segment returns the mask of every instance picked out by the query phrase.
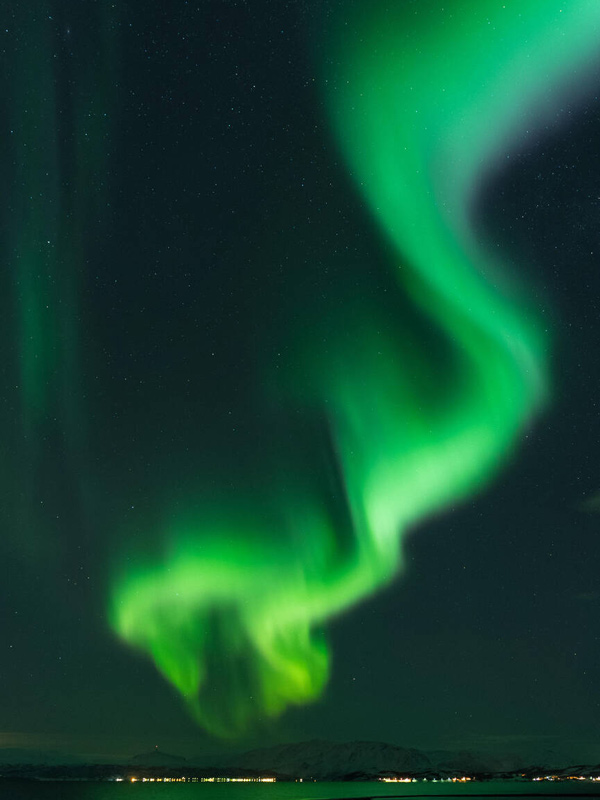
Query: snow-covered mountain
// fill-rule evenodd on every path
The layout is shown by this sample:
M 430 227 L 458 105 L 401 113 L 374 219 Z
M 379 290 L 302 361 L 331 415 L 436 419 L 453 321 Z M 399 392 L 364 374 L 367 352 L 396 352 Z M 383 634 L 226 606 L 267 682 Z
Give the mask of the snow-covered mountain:
M 154 770 L 176 771 L 182 769 L 194 775 L 255 776 L 270 774 L 285 777 L 322 780 L 363 780 L 386 776 L 442 777 L 459 775 L 494 776 L 501 778 L 519 778 L 524 774 L 529 778 L 551 774 L 562 776 L 600 776 L 600 765 L 567 766 L 560 763 L 554 753 L 526 765 L 523 760 L 515 756 L 498 757 L 471 751 L 423 751 L 413 748 L 405 748 L 381 742 L 355 742 L 339 743 L 321 740 L 267 747 L 241 753 L 190 759 L 162 752 L 158 748 L 125 761 L 119 769 L 130 768 Z M 115 764 L 92 762 L 84 764 L 76 757 L 56 752 L 26 750 L 13 748 L 0 749 L 0 776 L 34 776 L 48 779 L 66 775 L 74 779 L 106 779 L 118 769 Z
M 247 752 L 236 760 L 236 765 L 247 768 L 258 769 L 269 769 L 277 772 L 304 778 L 315 778 L 320 780 L 358 772 L 376 773 L 390 771 L 422 772 L 430 768 L 430 763 L 427 757 L 417 749 L 403 748 L 377 742 L 363 742 L 335 743 L 317 740 L 308 742 L 284 745 Z
M 339 743 L 317 740 L 253 750 L 217 761 L 219 765 L 269 772 L 308 779 L 327 780 L 338 780 L 346 776 L 400 774 L 412 775 L 505 772 L 523 766 L 515 759 L 502 759 L 469 752 L 438 751 L 427 753 L 414 748 L 406 748 L 379 742 L 359 742 Z

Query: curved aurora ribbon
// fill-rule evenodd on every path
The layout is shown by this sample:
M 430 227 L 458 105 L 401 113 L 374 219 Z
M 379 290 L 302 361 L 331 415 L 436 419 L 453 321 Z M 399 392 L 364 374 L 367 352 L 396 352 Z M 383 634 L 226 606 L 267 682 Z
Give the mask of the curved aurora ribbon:
M 237 513 L 218 503 L 199 520 L 175 521 L 166 534 L 170 549 L 159 562 L 127 565 L 113 585 L 111 622 L 120 637 L 151 655 L 162 674 L 181 692 L 198 721 L 214 734 L 225 735 L 241 732 L 255 717 L 278 715 L 287 705 L 318 697 L 327 679 L 329 656 L 318 630 L 324 622 L 391 579 L 400 567 L 399 538 L 418 520 L 481 487 L 508 455 L 519 433 L 543 401 L 545 390 L 545 336 L 531 312 L 500 284 L 498 263 L 485 249 L 471 223 L 471 207 L 482 177 L 525 127 L 553 113 L 566 86 L 596 53 L 600 39 L 600 2 L 596 0 L 495 2 L 484 0 L 345 4 L 335 29 L 326 80 L 328 105 L 347 161 L 373 213 L 398 254 L 398 292 L 410 296 L 443 344 L 436 352 L 374 329 L 348 343 L 342 337 L 325 352 L 311 352 L 311 403 L 325 409 L 338 466 L 343 510 L 338 512 L 305 474 L 276 480 L 265 495 Z

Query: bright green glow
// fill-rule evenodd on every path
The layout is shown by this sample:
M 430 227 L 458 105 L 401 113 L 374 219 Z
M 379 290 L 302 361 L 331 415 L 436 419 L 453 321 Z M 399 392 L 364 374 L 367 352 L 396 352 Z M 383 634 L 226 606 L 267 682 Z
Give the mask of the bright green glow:
M 545 398 L 545 337 L 541 326 L 520 300 L 498 287 L 500 269 L 470 224 L 470 208 L 481 177 L 524 128 L 549 116 L 560 100 L 561 89 L 595 53 L 600 32 L 599 0 L 573 0 L 563 6 L 554 0 L 377 3 L 369 0 L 339 14 L 324 80 L 333 123 L 348 164 L 372 212 L 398 253 L 398 291 L 410 295 L 446 349 L 434 354 L 425 342 L 402 340 L 381 332 L 377 323 L 358 337 L 328 341 L 326 353 L 316 347 L 307 354 L 313 380 L 301 400 L 321 407 L 329 422 L 345 491 L 346 521 L 300 476 L 272 485 L 268 498 L 247 499 L 248 514 L 236 515 L 223 506 L 190 522 L 174 521 L 166 536 L 171 548 L 159 562 L 124 568 L 114 588 L 111 610 L 114 629 L 127 641 L 150 654 L 165 677 L 182 693 L 199 722 L 215 734 L 236 734 L 256 717 L 277 715 L 290 703 L 302 703 L 319 695 L 328 675 L 328 654 L 321 639 L 314 634 L 324 622 L 392 578 L 400 566 L 399 538 L 417 521 L 481 486 L 509 454 L 518 434 Z

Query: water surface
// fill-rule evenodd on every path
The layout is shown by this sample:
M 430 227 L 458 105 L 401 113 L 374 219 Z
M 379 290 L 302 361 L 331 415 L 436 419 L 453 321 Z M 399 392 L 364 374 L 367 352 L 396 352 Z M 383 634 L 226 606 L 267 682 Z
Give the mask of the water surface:
M 261 800 L 340 800 L 350 798 L 398 797 L 402 798 L 435 796 L 444 797 L 489 797 L 550 796 L 558 800 L 578 795 L 600 796 L 600 785 L 586 782 L 555 783 L 545 782 L 484 782 L 468 784 L 453 784 L 426 782 L 410 784 L 388 784 L 379 782 L 325 783 L 227 784 L 193 783 L 163 783 L 65 782 L 7 781 L 0 783 L 0 797 L 12 800 L 79 800 L 173 800 Z

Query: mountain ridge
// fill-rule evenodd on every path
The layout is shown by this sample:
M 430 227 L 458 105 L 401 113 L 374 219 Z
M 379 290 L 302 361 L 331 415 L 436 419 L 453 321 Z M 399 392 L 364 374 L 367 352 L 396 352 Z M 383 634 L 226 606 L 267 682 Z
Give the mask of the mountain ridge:
M 321 781 L 362 780 L 390 777 L 443 778 L 463 775 L 484 778 L 513 778 L 550 774 L 562 776 L 577 775 L 592 777 L 600 776 L 600 766 L 559 764 L 554 754 L 547 753 L 548 759 L 534 760 L 508 754 L 500 756 L 477 751 L 423 750 L 375 741 L 336 742 L 316 739 L 308 741 L 282 744 L 254 749 L 235 754 L 207 755 L 190 758 L 163 752 L 158 749 L 121 759 L 84 762 L 82 758 L 54 752 L 0 748 L 0 763 L 4 776 L 8 766 L 37 767 L 54 773 L 58 771 L 75 772 L 113 767 L 174 771 L 182 768 L 195 774 L 231 776 L 250 775 L 260 776 L 272 775 L 282 779 L 313 779 Z
M 468 751 L 452 751 L 438 750 L 429 752 L 414 748 L 373 741 L 332 742 L 325 740 L 311 740 L 306 742 L 301 742 L 254 749 L 246 752 L 217 759 L 211 759 L 211 764 L 225 768 L 236 767 L 293 776 L 304 779 L 333 780 L 355 773 L 378 775 L 406 773 L 412 775 L 471 773 L 493 773 L 513 771 L 524 767 L 524 760 L 510 755 L 502 757 Z M 188 760 L 190 764 L 207 764 L 201 757 Z

